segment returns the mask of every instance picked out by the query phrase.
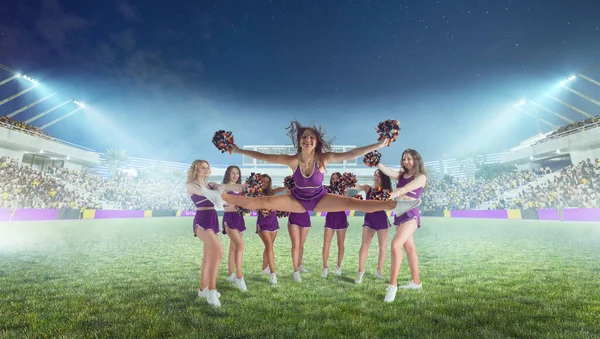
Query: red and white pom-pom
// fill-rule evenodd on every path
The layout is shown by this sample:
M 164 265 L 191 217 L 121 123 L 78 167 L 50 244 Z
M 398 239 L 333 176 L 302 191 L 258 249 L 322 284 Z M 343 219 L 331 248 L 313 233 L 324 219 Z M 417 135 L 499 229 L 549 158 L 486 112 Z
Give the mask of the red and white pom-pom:
M 363 196 L 361 195 L 363 194 L 357 194 L 351 197 L 361 200 L 364 200 Z
M 217 148 L 222 153 L 228 152 L 231 154 L 235 147 L 234 139 L 233 135 L 231 131 L 219 130 L 213 135 L 212 142 Z
M 352 173 L 346 172 L 344 172 L 340 181 L 340 182 L 339 186 L 345 190 L 346 189 L 354 187 L 357 182 L 357 178 L 355 177 L 357 176 Z
M 271 209 L 261 209 L 257 211 L 258 213 L 264 217 L 266 217 L 271 213 Z
M 242 190 L 241 196 L 256 197 L 263 196 L 262 179 L 260 173 L 251 173 L 249 177 L 245 181 L 246 186 Z M 244 208 L 240 206 L 236 206 L 237 212 L 240 215 L 244 215 L 252 211 Z
M 389 146 L 391 142 L 397 141 L 396 140 L 400 130 L 400 122 L 397 120 L 385 120 L 387 121 L 380 122 L 376 128 L 376 132 L 380 135 L 378 141 L 385 139 L 387 139 L 386 146 Z
M 380 187 L 375 187 L 371 189 L 371 193 L 369 197 L 369 200 L 380 200 L 384 201 L 389 200 L 390 194 L 390 193 Z
M 277 218 L 285 218 L 290 216 L 290 212 L 278 211 L 276 213 Z
M 363 160 L 364 164 L 368 166 L 369 167 L 373 167 L 377 166 L 380 162 L 381 158 L 381 153 L 376 150 L 373 151 L 368 153 L 364 156 Z
M 235 208 L 237 209 L 237 214 L 241 216 L 244 216 L 251 213 L 251 210 L 243 208 L 244 207 L 238 206 L 236 204 Z
M 284 187 L 285 187 L 289 190 L 293 189 L 295 186 L 295 182 L 293 178 L 293 176 L 289 175 L 291 176 L 286 176 L 284 179 Z

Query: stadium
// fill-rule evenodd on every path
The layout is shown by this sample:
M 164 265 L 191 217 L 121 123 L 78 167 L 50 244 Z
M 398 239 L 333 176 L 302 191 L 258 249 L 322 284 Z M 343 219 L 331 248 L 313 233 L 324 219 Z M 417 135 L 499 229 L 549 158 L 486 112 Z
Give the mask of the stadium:
M 346 255 L 341 276 L 321 277 L 324 213 L 311 213 L 312 230 L 307 238 L 304 265 L 309 270 L 301 284 L 294 284 L 289 254 L 292 248 L 286 231 L 275 244 L 275 256 L 281 272 L 279 285 L 271 288 L 261 270 L 262 243 L 254 233 L 255 214 L 245 216 L 249 231 L 244 236 L 247 292 L 242 294 L 219 273 L 218 285 L 224 307 L 215 311 L 196 298 L 200 245 L 192 235 L 192 216 L 196 213 L 184 186 L 189 164 L 133 157 L 120 150 L 98 151 L 51 136 L 48 128 L 86 109 L 86 104 L 42 86 L 31 76 L 3 66 L 0 82 L 0 273 L 0 337 L 132 336 L 137 337 L 185 336 L 192 332 L 202 336 L 248 337 L 261 336 L 324 336 L 395 337 L 400 326 L 404 336 L 476 337 L 593 337 L 600 333 L 600 291 L 598 284 L 600 201 L 600 98 L 600 74 L 595 68 L 567 77 L 558 85 L 560 93 L 544 93 L 537 98 L 515 100 L 514 110 L 522 113 L 521 119 L 536 119 L 539 131 L 509 150 L 491 154 L 469 154 L 451 159 L 425 160 L 429 181 L 420 207 L 424 227 L 415 233 L 422 269 L 423 291 L 400 292 L 394 305 L 371 307 L 382 302 L 384 282 L 374 275 L 377 258 L 376 246 L 370 247 L 364 284 L 354 284 L 364 212 L 348 211 L 350 225 L 346 241 Z M 269 173 L 276 188 L 293 172 L 288 167 L 266 163 L 244 156 L 240 166 L 243 179 L 251 173 Z M 332 172 L 354 173 L 361 184 L 373 184 L 373 170 L 358 160 L 330 164 L 323 183 L 328 184 Z M 243 145 L 244 149 L 270 154 L 295 154 L 292 145 Z M 213 164 L 210 181 L 221 182 L 228 164 Z M 357 145 L 333 145 L 333 152 L 347 152 Z M 411 279 L 403 262 L 399 280 Z M 220 265 L 220 273 L 227 270 L 227 251 Z M 230 239 L 219 237 L 226 249 Z M 390 270 L 388 257 L 383 274 Z M 282 230 L 288 221 L 280 219 Z M 229 326 L 234 319 L 240 326 Z M 389 166 L 398 170 L 399 162 Z M 268 320 L 260 314 L 270 313 Z

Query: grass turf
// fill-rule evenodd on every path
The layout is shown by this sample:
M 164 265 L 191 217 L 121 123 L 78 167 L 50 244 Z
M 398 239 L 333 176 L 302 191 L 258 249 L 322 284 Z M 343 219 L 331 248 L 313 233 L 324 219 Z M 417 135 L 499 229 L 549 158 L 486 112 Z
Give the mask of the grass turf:
M 0 337 L 14 338 L 37 337 L 400 337 L 521 337 L 592 338 L 600 334 L 600 226 L 596 224 L 503 220 L 478 220 L 426 218 L 415 236 L 424 291 L 398 291 L 395 303 L 383 304 L 389 273 L 389 249 L 384 272 L 385 280 L 376 279 L 377 239 L 372 241 L 362 285 L 354 285 L 362 228 L 362 218 L 354 217 L 347 235 L 343 275 L 321 278 L 321 255 L 324 218 L 315 218 L 305 246 L 303 283 L 293 283 L 289 238 L 284 222 L 275 243 L 279 285 L 270 287 L 267 275 L 261 274 L 263 244 L 255 233 L 254 218 L 247 219 L 248 230 L 245 235 L 244 273 L 249 292 L 243 293 L 226 281 L 228 237 L 220 235 L 225 251 L 217 286 L 222 295 L 220 309 L 214 309 L 197 296 L 202 243 L 191 235 L 191 218 L 157 218 L 121 220 L 97 220 L 0 224 Z M 398 283 L 410 281 L 408 267 L 404 258 Z M 330 256 L 330 271 L 336 265 L 337 249 L 334 236 Z

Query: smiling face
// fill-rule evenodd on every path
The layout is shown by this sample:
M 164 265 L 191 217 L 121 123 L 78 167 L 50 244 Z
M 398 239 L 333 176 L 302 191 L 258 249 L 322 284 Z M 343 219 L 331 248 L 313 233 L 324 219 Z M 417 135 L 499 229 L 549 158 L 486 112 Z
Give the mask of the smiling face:
M 340 173 L 336 172 L 337 173 L 333 173 L 330 179 L 330 185 L 336 185 L 340 182 L 341 178 L 341 177 Z
M 195 179 L 198 180 L 203 180 L 209 177 L 211 173 L 211 171 L 209 163 L 205 161 L 198 161 L 191 167 L 193 167 L 195 174 Z
M 380 187 L 382 186 L 381 181 L 381 175 L 379 170 L 377 170 L 376 172 L 375 170 L 373 177 L 374 183 L 374 187 Z
M 300 141 L 299 143 L 303 150 L 308 151 L 312 151 L 316 148 L 318 141 L 316 134 L 311 130 L 309 129 L 305 129 L 300 137 Z
M 402 159 L 402 166 L 407 172 L 411 172 L 414 168 L 414 159 L 413 157 L 410 153 L 405 151 L 403 154 Z
M 271 178 L 267 175 L 262 175 L 261 178 L 262 186 L 263 190 L 269 191 L 271 187 Z

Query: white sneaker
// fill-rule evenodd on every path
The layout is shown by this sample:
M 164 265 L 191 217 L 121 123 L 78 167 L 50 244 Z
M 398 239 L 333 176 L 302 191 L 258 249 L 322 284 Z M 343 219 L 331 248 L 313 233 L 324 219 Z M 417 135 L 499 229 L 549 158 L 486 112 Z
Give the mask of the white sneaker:
M 396 299 L 395 298 L 397 292 L 398 286 L 392 285 L 388 285 L 388 286 L 386 289 L 386 294 L 384 300 L 384 302 L 392 302 Z
M 299 271 L 295 271 L 294 273 L 293 271 L 293 279 L 297 282 L 301 282 L 302 280 L 300 274 L 300 272 Z
M 200 289 L 198 289 L 198 296 L 202 298 L 205 298 L 206 297 L 205 292 L 206 291 L 208 291 L 208 287 L 206 287 L 204 291 Z M 217 295 L 220 299 L 221 294 L 218 292 L 217 291 Z
M 383 275 L 381 271 L 377 270 L 376 273 L 376 277 L 380 279 L 384 279 Z
M 209 201 L 213 203 L 216 210 L 224 210 L 223 206 L 227 204 L 223 199 L 221 195 L 222 191 L 220 190 L 213 190 L 203 187 L 202 186 L 202 191 L 204 195 Z
M 336 267 L 334 274 L 341 276 L 342 274 L 342 272 L 341 267 Z
M 235 283 L 240 290 L 243 291 L 247 291 L 247 287 L 245 281 L 243 277 L 239 278 L 235 277 Z
M 419 284 L 414 283 L 413 279 L 412 281 L 411 279 L 410 283 L 404 285 L 398 286 L 401 289 L 422 289 L 422 282 Z
M 355 283 L 358 284 L 362 283 L 362 279 L 365 272 L 363 270 L 362 272 L 358 272 L 355 279 Z
M 260 271 L 267 275 L 271 274 L 270 267 L 268 266 L 264 269 Z
M 403 200 L 396 198 L 396 205 L 393 210 L 395 215 L 398 216 L 405 213 L 410 210 L 420 205 L 421 201 L 420 199 Z
M 301 273 L 308 273 L 308 272 L 305 268 L 304 269 L 302 265 L 299 265 L 298 271 Z
M 323 268 L 322 271 L 321 277 L 326 278 L 328 275 L 328 268 Z
M 220 307 L 221 305 L 219 298 L 218 292 L 215 290 L 208 290 L 208 288 L 206 288 L 205 291 L 205 293 L 208 304 L 214 307 Z
M 276 273 L 270 273 L 270 283 L 273 285 L 277 285 L 277 278 Z
M 228 276 L 226 280 L 229 282 L 235 282 L 235 273 L 233 273 L 229 276 Z

